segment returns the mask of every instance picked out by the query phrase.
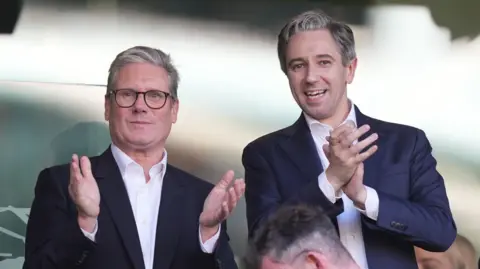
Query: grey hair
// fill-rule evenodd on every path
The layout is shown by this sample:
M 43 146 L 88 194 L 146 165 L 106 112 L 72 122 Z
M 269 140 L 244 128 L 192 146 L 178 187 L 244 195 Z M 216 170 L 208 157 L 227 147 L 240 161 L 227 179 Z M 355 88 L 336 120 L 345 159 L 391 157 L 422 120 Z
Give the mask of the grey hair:
M 173 64 L 170 55 L 158 49 L 144 46 L 135 46 L 123 51 L 118 54 L 110 66 L 107 84 L 107 95 L 114 89 L 118 73 L 123 66 L 132 63 L 147 63 L 164 68 L 167 72 L 169 80 L 169 88 L 171 96 L 175 100 L 179 99 L 177 91 L 180 80 L 179 74 L 176 68 Z
M 247 256 L 247 263 L 250 268 L 259 268 L 263 258 L 267 257 L 273 261 L 287 264 L 291 264 L 297 257 L 310 251 L 320 253 L 326 257 L 330 263 L 340 266 L 347 266 L 354 261 L 340 240 L 336 230 L 328 216 L 319 208 L 305 205 L 291 205 L 280 208 L 267 219 L 255 233 L 250 245 Z
M 315 30 L 326 29 L 330 32 L 338 47 L 342 58 L 342 63 L 345 67 L 356 58 L 354 34 L 351 28 L 347 24 L 335 20 L 321 10 L 310 10 L 302 13 L 294 17 L 283 27 L 278 36 L 278 42 L 277 47 L 278 55 L 282 71 L 285 73 L 287 72 L 286 51 L 289 40 L 296 34 L 300 32 L 313 31 Z

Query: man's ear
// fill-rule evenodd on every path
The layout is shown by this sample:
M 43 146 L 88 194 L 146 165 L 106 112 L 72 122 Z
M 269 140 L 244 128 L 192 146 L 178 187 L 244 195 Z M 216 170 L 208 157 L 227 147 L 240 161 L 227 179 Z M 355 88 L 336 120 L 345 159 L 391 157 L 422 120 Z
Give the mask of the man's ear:
M 179 105 L 179 100 L 177 99 L 173 101 L 172 100 L 171 115 L 172 123 L 176 123 L 178 115 Z
M 351 84 L 353 81 L 355 74 L 355 73 L 357 66 L 358 59 L 356 58 L 354 58 L 350 63 L 350 64 L 346 66 L 347 71 L 346 76 L 346 80 L 347 84 Z
M 109 121 L 110 115 L 111 104 L 110 99 L 108 96 L 105 96 L 104 105 L 104 119 L 107 121 Z
M 306 257 L 307 268 L 318 269 L 324 269 L 329 268 L 328 265 L 328 261 L 324 255 L 320 253 L 316 252 L 309 252 Z

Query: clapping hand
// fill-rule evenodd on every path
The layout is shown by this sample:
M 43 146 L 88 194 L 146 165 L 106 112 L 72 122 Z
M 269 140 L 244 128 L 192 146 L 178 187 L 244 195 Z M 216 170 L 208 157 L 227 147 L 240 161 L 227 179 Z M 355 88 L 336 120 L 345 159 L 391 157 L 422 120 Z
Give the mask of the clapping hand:
M 364 168 L 364 164 L 360 163 L 357 167 L 351 179 L 342 189 L 345 194 L 353 201 L 355 205 L 361 209 L 365 209 L 365 204 L 367 196 L 367 191 L 365 185 L 363 184 Z
M 334 188 L 336 192 L 343 188 L 352 178 L 359 164 L 371 156 L 377 151 L 378 147 L 372 144 L 378 139 L 378 135 L 374 133 L 370 135 L 366 138 L 354 144 L 352 144 L 371 129 L 368 125 L 364 125 L 357 129 L 352 122 L 348 122 L 336 128 L 335 128 L 327 139 L 329 143 L 323 146 L 325 152 L 330 164 L 326 171 L 327 178 Z M 367 146 L 371 146 L 366 151 L 362 152 Z
M 81 228 L 87 231 L 92 232 L 94 228 L 96 221 L 100 211 L 100 195 L 98 186 L 96 181 L 92 174 L 90 161 L 89 161 L 88 157 L 84 156 L 79 160 L 78 156 L 75 153 L 72 157 L 72 161 L 70 167 L 70 180 L 68 189 L 70 197 L 77 207 L 79 224 Z
M 205 200 L 203 210 L 200 216 L 200 226 L 202 238 L 207 240 L 217 232 L 220 224 L 228 217 L 236 206 L 239 199 L 243 196 L 245 189 L 245 183 L 243 179 L 234 179 L 234 171 L 228 171 L 211 191 Z

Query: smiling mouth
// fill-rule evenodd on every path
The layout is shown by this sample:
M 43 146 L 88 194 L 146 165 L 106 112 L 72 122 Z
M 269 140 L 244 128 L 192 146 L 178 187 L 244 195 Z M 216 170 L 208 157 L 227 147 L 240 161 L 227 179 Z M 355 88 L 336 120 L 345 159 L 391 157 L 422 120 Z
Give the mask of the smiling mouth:
M 305 94 L 309 99 L 313 99 L 319 97 L 320 97 L 326 94 L 327 90 L 328 89 L 323 89 L 321 90 L 317 90 L 305 92 Z

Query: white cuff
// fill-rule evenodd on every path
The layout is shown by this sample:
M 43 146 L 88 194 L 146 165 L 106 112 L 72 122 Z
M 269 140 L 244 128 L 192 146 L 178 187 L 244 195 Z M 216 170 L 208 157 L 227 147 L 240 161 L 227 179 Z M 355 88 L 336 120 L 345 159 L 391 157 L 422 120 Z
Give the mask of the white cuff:
M 92 241 L 95 242 L 95 236 L 98 230 L 98 219 L 95 224 L 94 232 L 90 233 L 86 231 L 81 228 L 81 230 L 86 237 Z
M 365 210 L 362 210 L 357 207 L 356 208 L 362 213 L 371 219 L 376 221 L 378 217 L 379 207 L 379 200 L 378 193 L 374 189 L 367 186 L 365 186 L 367 193 L 365 204 Z
M 202 241 L 202 239 L 200 231 L 200 226 L 199 229 L 199 240 L 201 248 L 204 253 L 212 254 L 213 253 L 217 242 L 219 238 L 221 229 L 221 225 L 219 225 L 219 228 L 216 234 L 205 242 L 204 244 Z
M 322 192 L 331 203 L 334 203 L 343 196 L 343 192 L 341 189 L 336 195 L 334 189 L 330 182 L 327 179 L 325 171 L 318 176 L 318 183 L 319 187 Z

